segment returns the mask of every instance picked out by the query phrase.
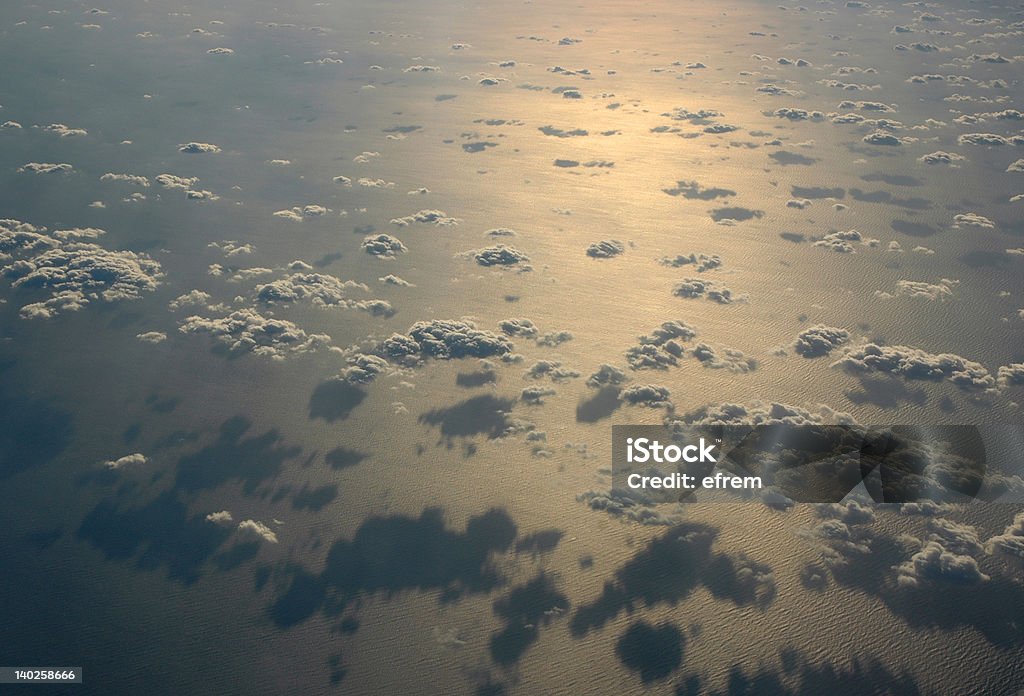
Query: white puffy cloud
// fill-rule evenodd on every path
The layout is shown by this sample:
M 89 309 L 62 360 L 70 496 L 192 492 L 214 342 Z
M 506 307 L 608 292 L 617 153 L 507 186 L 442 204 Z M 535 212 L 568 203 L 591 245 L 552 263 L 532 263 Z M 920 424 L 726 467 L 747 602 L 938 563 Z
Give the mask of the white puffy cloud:
M 474 258 L 477 264 L 485 267 L 496 266 L 510 266 L 524 264 L 529 261 L 529 257 L 523 252 L 511 246 L 501 244 L 467 252 L 466 253 Z
M 897 281 L 895 294 L 876 290 L 875 295 L 880 298 L 887 299 L 897 296 L 905 296 L 936 301 L 944 301 L 953 296 L 953 291 L 960 281 L 942 278 L 938 283 L 930 283 L 922 281 L 915 281 L 903 280 Z
M 135 466 L 144 464 L 148 461 L 146 456 L 141 453 L 133 453 L 121 457 L 117 459 L 103 462 L 103 466 L 109 469 L 115 470 L 128 466 Z
M 275 544 L 279 542 L 276 533 L 263 523 L 252 519 L 248 519 L 239 522 L 237 529 L 239 536 L 250 539 L 259 541 L 260 540 Z
M 398 239 L 390 235 L 383 234 L 371 235 L 364 238 L 361 244 L 361 248 L 368 254 L 381 258 L 394 258 L 397 254 L 404 253 L 409 249 Z
M 642 385 L 634 385 L 624 388 L 619 395 L 621 400 L 631 405 L 639 405 L 654 408 L 659 408 L 671 406 L 670 395 L 669 389 L 661 385 L 651 384 L 646 384 Z
M 41 234 L 43 228 L 35 228 L 16 221 L 0 221 L 0 252 L 15 252 L 19 258 L 0 268 L 2 275 L 12 280 L 12 287 L 25 290 L 46 290 L 52 294 L 44 301 L 26 305 L 21 309 L 24 318 L 48 318 L 66 311 L 75 311 L 94 301 L 107 302 L 138 299 L 143 291 L 154 291 L 164 274 L 159 263 L 145 254 L 128 251 L 113 251 L 92 243 L 74 241 L 80 238 L 95 238 L 102 234 L 101 230 L 64 230 L 48 239 Z
M 264 316 L 254 309 L 241 309 L 222 317 L 206 318 L 196 315 L 187 317 L 178 329 L 184 334 L 208 334 L 235 353 L 250 353 L 269 357 L 275 360 L 282 360 L 292 355 L 314 351 L 330 344 L 330 337 L 322 334 L 308 334 L 293 323 L 288 321 Z
M 746 295 L 735 295 L 731 289 L 711 280 L 692 278 L 685 278 L 672 289 L 675 296 L 689 299 L 704 298 L 722 304 L 729 304 L 735 302 L 744 302 L 748 299 Z
M 839 346 L 847 342 L 850 337 L 850 333 L 844 329 L 822 325 L 816 325 L 799 333 L 793 347 L 796 353 L 806 358 L 812 358 L 826 355 Z
M 929 541 L 907 561 L 897 567 L 897 583 L 903 587 L 918 587 L 922 582 L 941 581 L 962 584 L 975 584 L 989 580 L 989 576 L 983 573 L 974 557 L 956 553 L 946 548 L 938 541 Z
M 228 510 L 222 510 L 206 514 L 205 520 L 218 525 L 226 525 L 233 522 L 233 516 Z
M 189 142 L 178 145 L 178 150 L 179 152 L 191 154 L 204 154 L 217 153 L 221 152 L 221 148 L 218 146 L 213 144 L 198 142 Z
M 21 173 L 46 174 L 54 174 L 69 173 L 73 171 L 73 165 L 66 163 L 46 163 L 30 162 L 19 167 L 17 171 Z
M 124 182 L 136 186 L 146 188 L 150 187 L 150 181 L 146 176 L 123 173 L 119 173 L 107 172 L 100 177 L 100 181 L 111 182 Z
M 933 354 L 917 348 L 897 345 L 888 346 L 869 343 L 852 350 L 834 364 L 851 372 L 879 372 L 914 380 L 949 381 L 966 391 L 991 391 L 996 385 L 995 379 L 983 365 L 952 353 Z
M 398 218 L 391 219 L 390 222 L 402 227 L 408 226 L 414 223 L 429 224 L 433 224 L 441 226 L 457 224 L 457 219 L 449 216 L 444 211 L 431 209 L 424 209 L 410 215 Z
M 991 229 L 995 229 L 995 223 L 988 218 L 976 213 L 968 213 L 958 214 L 954 216 L 953 228 L 968 227 L 974 227 Z
M 136 334 L 136 338 L 144 343 L 157 344 L 162 342 L 167 339 L 166 333 L 157 331 L 151 331 L 142 333 Z
M 957 163 L 967 160 L 960 154 L 942 151 L 936 151 L 924 155 L 918 158 L 919 162 L 930 165 L 941 165 L 958 166 Z
M 609 239 L 590 244 L 586 251 L 587 256 L 598 259 L 605 259 L 614 257 L 622 254 L 625 250 L 624 244 L 617 240 Z
M 87 135 L 87 131 L 84 129 L 70 127 L 61 123 L 53 123 L 46 126 L 35 126 L 46 132 L 51 133 L 63 138 L 64 137 L 78 137 Z

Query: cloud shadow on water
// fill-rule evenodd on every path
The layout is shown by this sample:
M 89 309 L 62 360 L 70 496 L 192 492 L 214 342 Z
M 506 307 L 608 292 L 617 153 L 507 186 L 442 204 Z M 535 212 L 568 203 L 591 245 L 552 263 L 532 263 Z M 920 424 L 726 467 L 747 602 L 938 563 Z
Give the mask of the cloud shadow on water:
M 323 570 L 316 574 L 294 563 L 285 569 L 289 579 L 288 585 L 269 608 L 270 619 L 281 629 L 303 622 L 321 609 L 331 616 L 340 615 L 349 603 L 365 595 L 382 594 L 387 597 L 406 591 L 439 590 L 442 601 L 452 601 L 464 594 L 488 593 L 502 583 L 502 577 L 490 558 L 494 554 L 510 550 L 516 537 L 517 528 L 510 516 L 503 509 L 493 509 L 469 519 L 464 532 L 448 528 L 440 508 L 428 508 L 417 518 L 405 516 L 371 517 L 363 522 L 352 539 L 339 538 L 330 546 Z
M 48 401 L 34 399 L 14 393 L 0 384 L 0 465 L 0 480 L 4 480 L 24 471 L 46 464 L 64 452 L 70 444 L 74 434 L 71 414 L 56 407 Z
M 435 409 L 419 415 L 419 422 L 439 428 L 442 440 L 450 445 L 455 438 L 468 438 L 483 434 L 490 439 L 498 438 L 506 431 L 509 425 L 508 414 L 515 402 L 514 398 L 501 398 L 488 394 L 470 398 L 449 407 Z
M 551 575 L 541 572 L 533 579 L 512 589 L 509 594 L 494 601 L 494 613 L 503 619 L 506 627 L 490 636 L 490 654 L 495 663 L 504 666 L 514 665 L 539 637 L 540 627 L 549 624 L 552 619 L 568 610 L 569 604 L 567 597 L 558 590 Z
M 571 620 L 570 629 L 574 637 L 581 638 L 593 629 L 599 629 L 624 611 L 631 614 L 637 607 L 651 607 L 658 604 L 676 605 L 701 586 L 707 587 L 716 598 L 726 599 L 739 606 L 767 607 L 775 597 L 775 583 L 770 568 L 742 556 L 733 557 L 712 553 L 712 546 L 718 532 L 715 528 L 696 523 L 684 523 L 671 528 L 663 535 L 654 539 L 631 559 L 615 571 L 614 580 L 606 582 L 600 596 L 592 602 L 578 607 Z
M 221 425 L 218 437 L 214 443 L 181 458 L 178 464 L 176 478 L 176 487 L 189 492 L 212 489 L 230 481 L 241 481 L 245 494 L 252 494 L 262 482 L 275 478 L 281 471 L 285 462 L 298 456 L 303 451 L 301 447 L 283 445 L 281 435 L 274 429 L 260 435 L 245 437 L 252 423 L 241 415 L 227 420 Z
M 361 404 L 367 395 L 365 391 L 341 380 L 331 379 L 318 384 L 310 398 L 309 407 L 310 419 L 322 419 L 330 423 L 348 418 L 353 410 Z
M 611 416 L 622 404 L 620 397 L 620 388 L 615 386 L 604 386 L 589 398 L 579 402 L 576 409 L 576 418 L 577 422 L 593 423 Z

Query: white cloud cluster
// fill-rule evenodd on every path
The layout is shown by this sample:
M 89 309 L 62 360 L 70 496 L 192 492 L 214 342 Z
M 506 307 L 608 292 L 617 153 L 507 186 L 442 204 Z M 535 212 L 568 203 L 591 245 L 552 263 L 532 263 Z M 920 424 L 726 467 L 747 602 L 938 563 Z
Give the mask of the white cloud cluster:
M 408 226 L 414 223 L 431 224 L 442 226 L 457 224 L 457 219 L 449 216 L 444 211 L 431 209 L 424 209 L 410 215 L 398 218 L 391 219 L 390 222 L 402 227 Z
M 150 186 L 150 181 L 146 176 L 123 173 L 119 173 L 107 172 L 100 177 L 100 181 L 111 182 L 124 182 L 138 187 L 147 188 Z
M 398 239 L 390 235 L 382 234 L 366 236 L 361 243 L 361 247 L 366 253 L 379 258 L 395 258 L 396 255 L 408 251 L 407 247 Z
M 191 154 L 209 154 L 222 152 L 219 146 L 213 144 L 198 142 L 189 142 L 178 145 L 178 150 L 179 152 Z
M 256 286 L 255 290 L 256 300 L 263 305 L 289 304 L 301 301 L 309 301 L 320 307 L 336 307 L 360 309 L 379 316 L 391 316 L 394 312 L 389 303 L 382 300 L 353 300 L 347 296 L 348 291 L 355 289 L 365 292 L 369 290 L 366 285 L 353 281 L 344 281 L 334 276 L 316 273 L 294 273 L 278 280 Z
M 966 391 L 984 392 L 993 390 L 996 385 L 995 379 L 983 365 L 952 353 L 933 354 L 917 348 L 897 345 L 891 346 L 869 343 L 852 350 L 834 364 L 854 373 L 879 372 L 912 380 L 949 381 Z
M 905 296 L 936 301 L 943 301 L 952 297 L 954 288 L 958 285 L 960 281 L 942 278 L 938 283 L 931 283 L 920 281 L 899 280 L 896 284 L 896 293 L 890 293 L 876 290 L 875 295 L 881 299 L 890 299 L 896 296 Z
M 806 358 L 813 358 L 826 355 L 839 346 L 847 342 L 850 337 L 850 333 L 844 329 L 822 325 L 816 325 L 799 333 L 793 345 L 795 352 Z
M 855 253 L 855 244 L 870 246 L 877 246 L 878 240 L 865 237 L 859 232 L 851 229 L 851 230 L 831 232 L 825 235 L 820 239 L 814 242 L 814 246 L 821 247 L 833 251 L 841 253 Z
M 269 543 L 278 543 L 278 538 L 275 532 L 269 528 L 266 524 L 252 519 L 240 521 L 237 528 L 238 533 L 241 537 L 258 541 L 265 541 Z
M 732 290 L 714 281 L 694 278 L 686 278 L 680 282 L 672 289 L 675 296 L 689 299 L 704 298 L 720 304 L 729 304 L 735 302 L 743 302 L 747 299 L 746 295 L 734 295 Z
M 143 291 L 154 291 L 164 274 L 159 263 L 145 254 L 128 251 L 113 251 L 90 242 L 75 241 L 79 239 L 93 239 L 103 234 L 103 230 L 77 229 L 58 231 L 47 237 L 45 229 L 12 220 L 1 220 L 0 225 L 0 257 L 14 255 L 18 257 L 0 268 L 2 275 L 12 280 L 12 287 L 27 290 L 45 290 L 51 293 L 47 300 L 22 306 L 21 315 L 26 318 L 49 318 L 66 311 L 76 311 L 95 301 L 107 302 L 138 299 Z
M 222 317 L 206 318 L 196 315 L 187 317 L 178 329 L 184 334 L 208 334 L 235 353 L 250 353 L 269 357 L 275 360 L 283 360 L 289 356 L 314 351 L 330 344 L 330 337 L 322 334 L 308 334 L 292 322 L 264 316 L 254 309 L 241 309 Z
M 478 329 L 471 322 L 460 320 L 432 320 L 416 322 L 409 330 L 407 334 L 394 334 L 379 345 L 378 352 L 390 358 L 407 361 L 415 361 L 425 357 L 440 359 L 454 359 L 470 357 L 485 358 L 495 356 L 505 356 L 511 353 L 513 344 L 506 338 L 485 330 Z
M 644 406 L 652 408 L 661 408 L 671 406 L 670 395 L 669 389 L 661 385 L 651 384 L 646 384 L 642 385 L 634 385 L 627 387 L 620 392 L 620 399 L 627 404 Z
M 73 171 L 73 165 L 66 163 L 48 163 L 28 162 L 17 169 L 18 173 L 49 174 L 54 174 L 69 173 Z
M 617 240 L 609 239 L 590 244 L 586 251 L 587 256 L 598 259 L 605 259 L 614 257 L 620 255 L 625 252 L 625 247 L 623 243 Z
M 529 261 L 529 257 L 523 252 L 511 246 L 500 244 L 497 245 L 467 252 L 466 253 L 473 256 L 477 264 L 485 267 L 496 266 L 508 266 L 524 264 Z
M 116 470 L 124 467 L 135 466 L 144 464 L 148 461 L 146 456 L 141 453 L 134 453 L 120 457 L 117 459 L 103 462 L 103 466 L 109 469 Z

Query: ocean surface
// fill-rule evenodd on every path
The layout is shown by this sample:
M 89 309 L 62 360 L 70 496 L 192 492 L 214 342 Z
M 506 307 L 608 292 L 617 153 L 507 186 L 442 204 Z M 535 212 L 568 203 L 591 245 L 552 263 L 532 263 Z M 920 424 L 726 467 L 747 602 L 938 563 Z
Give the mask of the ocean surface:
M 82 666 L 82 686 L 20 688 L 89 694 L 1018 694 L 1024 687 L 1024 516 L 1024 463 L 991 460 L 996 502 L 874 505 L 863 486 L 835 505 L 780 504 L 768 492 L 657 505 L 611 490 L 612 425 L 723 422 L 1021 425 L 1024 371 L 1024 8 L 965 2 L 508 2 L 173 2 L 10 2 L 0 10 L 0 666 Z

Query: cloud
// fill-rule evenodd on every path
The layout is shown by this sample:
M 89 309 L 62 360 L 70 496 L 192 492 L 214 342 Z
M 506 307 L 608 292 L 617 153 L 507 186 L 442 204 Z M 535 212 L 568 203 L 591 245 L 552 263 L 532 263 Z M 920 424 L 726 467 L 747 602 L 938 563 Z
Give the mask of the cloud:
M 529 261 L 529 257 L 524 253 L 514 247 L 501 244 L 497 245 L 467 252 L 468 255 L 472 255 L 478 265 L 487 267 L 496 266 L 509 266 L 523 264 Z
M 776 110 L 771 114 L 779 118 L 784 118 L 793 121 L 802 121 L 806 120 L 819 121 L 824 119 L 825 115 L 822 111 L 808 111 L 804 109 L 788 107 L 783 107 Z
M 854 243 L 870 246 L 877 246 L 878 240 L 871 239 L 863 237 L 857 230 L 849 230 L 847 231 L 837 231 L 826 234 L 820 239 L 814 242 L 814 246 L 825 248 L 840 253 L 855 253 Z
M 579 377 L 580 373 L 578 371 L 563 367 L 561 361 L 549 360 L 539 360 L 529 367 L 524 374 L 524 379 L 542 379 L 547 376 L 554 382 L 558 383 L 565 382 Z
M 263 523 L 252 519 L 247 519 L 239 522 L 237 529 L 238 533 L 241 537 L 259 541 L 260 540 L 275 544 L 279 542 L 276 533 Z
M 205 154 L 220 153 L 222 149 L 218 146 L 213 144 L 198 142 L 190 142 L 178 145 L 178 151 L 183 153 L 194 154 Z
M 997 373 L 997 382 L 1001 388 L 1006 388 L 1012 386 L 1024 385 L 1024 363 L 1012 363 L 1008 365 L 999 367 Z
M 51 297 L 44 301 L 23 306 L 21 313 L 24 318 L 49 318 L 66 311 L 76 311 L 93 301 L 108 302 L 138 299 L 143 291 L 152 292 L 164 276 L 160 264 L 145 254 L 128 251 L 111 251 L 96 244 L 74 241 L 66 242 L 61 238 L 73 240 L 80 236 L 88 238 L 99 235 L 79 233 L 103 231 L 71 230 L 54 233 L 55 239 L 43 242 L 41 232 L 43 228 L 25 227 L 16 221 L 0 221 L 0 251 L 16 251 L 20 257 L 0 269 L 3 275 L 12 280 L 12 287 L 27 290 L 49 290 Z
M 852 350 L 834 364 L 854 373 L 879 372 L 912 380 L 949 381 L 965 391 L 985 392 L 995 389 L 995 379 L 983 365 L 951 353 L 933 354 L 917 348 L 905 346 L 883 346 L 873 342 Z
M 720 256 L 716 255 L 698 254 L 692 253 L 689 255 L 678 255 L 674 257 L 663 257 L 658 261 L 663 265 L 675 268 L 681 267 L 687 265 L 694 265 L 697 272 L 704 272 L 722 267 L 722 260 Z
M 46 163 L 28 162 L 17 169 L 18 173 L 49 174 L 69 173 L 73 171 L 73 165 L 66 163 Z
M 471 322 L 459 320 L 432 320 L 417 322 L 408 330 L 408 334 L 394 334 L 379 345 L 377 352 L 386 357 L 403 361 L 416 361 L 421 358 L 452 359 L 471 357 L 483 358 L 510 355 L 514 345 L 506 338 L 488 331 L 478 329 Z
M 390 222 L 402 227 L 408 226 L 414 223 L 433 224 L 441 226 L 458 224 L 457 218 L 449 217 L 446 212 L 439 210 L 425 209 L 408 216 L 391 219 Z
M 155 344 L 159 344 L 167 339 L 166 333 L 157 331 L 148 332 L 136 334 L 136 338 L 144 343 Z
M 826 355 L 839 346 L 847 342 L 850 337 L 850 333 L 844 329 L 822 325 L 817 325 L 800 332 L 793 346 L 796 353 L 806 358 L 813 358 Z
M 896 284 L 896 292 L 892 294 L 876 290 L 875 295 L 883 299 L 890 299 L 896 296 L 905 296 L 936 301 L 944 301 L 953 296 L 953 289 L 958 285 L 960 281 L 943 278 L 937 283 L 931 283 L 920 281 L 899 280 Z
M 587 386 L 593 388 L 600 388 L 610 386 L 618 386 L 626 383 L 629 379 L 625 372 L 614 366 L 606 363 L 602 363 L 597 370 L 588 377 L 586 381 Z
M 889 146 L 900 146 L 909 141 L 907 138 L 902 138 L 884 131 L 876 131 L 867 135 L 862 138 L 863 142 L 874 145 Z
M 140 453 L 128 454 L 117 459 L 103 462 L 103 466 L 109 469 L 115 470 L 128 466 L 135 466 L 144 464 L 148 461 L 146 456 Z
M 537 336 L 539 331 L 537 327 L 532 320 L 524 318 L 510 318 L 499 322 L 498 325 L 501 331 L 507 335 L 528 338 L 533 338 Z
M 219 511 L 210 513 L 205 516 L 205 520 L 212 523 L 220 525 L 225 525 L 233 522 L 233 517 L 231 513 L 226 510 Z
M 207 306 L 211 299 L 211 295 L 198 289 L 194 289 L 189 292 L 181 295 L 171 301 L 168 305 L 171 310 L 178 310 L 186 307 L 197 306 Z
M 282 361 L 289 356 L 315 351 L 330 344 L 330 337 L 322 334 L 308 334 L 293 323 L 288 321 L 264 316 L 254 309 L 241 309 L 223 317 L 207 318 L 196 315 L 187 317 L 178 329 L 184 334 L 208 334 L 235 354 L 251 353 Z
M 907 561 L 897 567 L 897 583 L 902 587 L 918 587 L 922 582 L 941 581 L 962 584 L 977 584 L 991 579 L 981 571 L 975 558 L 948 550 L 939 541 L 929 541 Z
M 968 213 L 958 214 L 954 216 L 953 228 L 968 227 L 975 227 L 991 229 L 995 229 L 995 224 L 992 220 L 977 213 Z
M 361 248 L 368 254 L 381 258 L 393 258 L 398 254 L 408 251 L 407 247 L 398 239 L 390 235 L 384 234 L 366 236 L 361 243 Z
M 556 394 L 556 390 L 549 387 L 544 387 L 537 385 L 532 385 L 521 390 L 520 399 L 525 402 L 532 405 L 540 405 L 544 403 L 544 398 L 548 396 L 552 396 Z
M 347 298 L 347 291 L 354 289 L 368 292 L 368 286 L 354 281 L 343 281 L 334 276 L 316 273 L 296 273 L 275 281 L 259 285 L 255 288 L 256 300 L 263 305 L 288 304 L 306 300 L 320 307 L 336 307 L 360 309 L 376 316 L 390 316 L 395 313 L 388 302 L 381 300 L 355 300 Z
M 716 369 L 727 369 L 734 372 L 744 373 L 757 369 L 757 361 L 747 357 L 740 350 L 724 347 L 714 347 L 705 343 L 699 343 L 690 350 L 690 354 L 705 367 Z
M 150 187 L 150 182 L 148 178 L 144 176 L 124 173 L 115 173 L 110 172 L 103 174 L 100 178 L 101 181 L 124 182 L 136 186 L 146 188 Z
M 620 255 L 625 252 L 625 247 L 623 243 L 617 240 L 611 239 L 607 239 L 589 245 L 586 251 L 587 256 L 597 259 L 605 259 L 614 257 Z
M 74 137 L 87 136 L 87 130 L 79 128 L 73 128 L 61 123 L 54 123 L 41 127 L 36 126 L 45 132 L 46 132 L 58 135 L 60 137 Z
M 381 356 L 359 353 L 347 358 L 347 366 L 340 371 L 338 379 L 350 385 L 362 385 L 371 383 L 379 376 L 386 373 L 390 368 L 390 364 Z
M 1019 135 L 1006 137 L 997 134 L 985 133 L 971 133 L 969 134 L 963 134 L 958 137 L 958 143 L 962 145 L 1005 146 L 1009 145 L 1024 146 L 1024 136 Z
M 992 555 L 1005 556 L 1019 563 L 1024 561 L 1024 512 L 1016 514 L 1011 524 L 1006 526 L 1002 534 L 993 536 L 986 542 L 985 547 L 986 552 Z
M 703 426 L 732 425 L 784 425 L 843 424 L 856 424 L 856 420 L 848 413 L 836 411 L 828 406 L 820 404 L 813 407 L 813 410 L 780 402 L 765 402 L 756 401 L 744 404 L 728 402 L 702 407 L 682 415 L 679 419 L 683 424 Z
M 332 211 L 330 209 L 318 204 L 308 204 L 302 207 L 297 206 L 290 209 L 275 211 L 272 215 L 295 222 L 301 222 L 308 218 L 321 217 Z
M 698 335 L 696 329 L 682 321 L 666 321 L 649 334 L 638 337 L 638 345 L 631 348 L 626 352 L 626 360 L 632 370 L 654 369 L 664 369 L 678 365 L 678 361 L 686 352 L 680 341 L 689 341 Z M 607 382 L 607 384 L 617 384 L 621 382 Z M 603 385 L 606 383 L 597 383 L 591 386 Z
M 573 334 L 565 330 L 559 330 L 557 331 L 548 332 L 536 338 L 537 346 L 554 347 L 573 339 Z
M 399 277 L 392 274 L 389 274 L 378 278 L 378 281 L 382 283 L 399 287 L 416 287 L 415 285 Z
M 199 181 L 199 177 L 181 177 L 173 174 L 163 173 L 154 178 L 163 187 L 169 189 L 182 189 L 186 190 L 190 189 Z
M 686 278 L 675 286 L 673 290 L 673 295 L 684 298 L 693 299 L 702 297 L 720 304 L 729 304 L 735 302 L 744 302 L 748 299 L 746 295 L 734 295 L 730 289 L 714 281 L 692 278 Z
M 620 393 L 620 399 L 626 403 L 632 405 L 639 405 L 654 408 L 661 408 L 671 406 L 670 395 L 670 391 L 662 385 L 650 384 L 634 385 L 624 388 Z
M 965 157 L 959 154 L 942 151 L 936 151 L 924 155 L 918 158 L 919 162 L 930 165 L 946 165 L 956 167 L 958 162 L 966 161 Z

